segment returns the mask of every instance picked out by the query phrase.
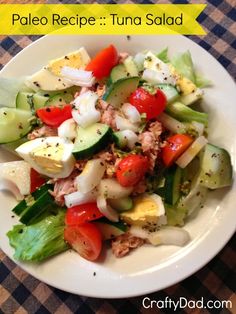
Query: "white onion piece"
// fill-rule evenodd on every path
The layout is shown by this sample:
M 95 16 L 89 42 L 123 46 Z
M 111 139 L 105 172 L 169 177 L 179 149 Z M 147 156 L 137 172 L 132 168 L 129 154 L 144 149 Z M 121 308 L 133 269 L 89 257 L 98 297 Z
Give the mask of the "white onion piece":
M 90 191 L 96 187 L 98 185 L 102 178 L 104 174 L 106 168 L 105 165 L 100 158 L 96 159 L 93 159 L 88 161 L 85 166 L 82 172 L 79 176 L 76 177 L 75 181 L 77 185 L 79 191 L 83 192 L 81 193 L 86 193 Z
M 101 116 L 101 113 L 95 108 L 98 97 L 99 96 L 95 93 L 91 91 L 88 91 L 82 94 L 77 97 L 76 97 L 73 103 L 76 109 L 72 109 L 72 115 L 74 119 L 78 124 L 84 128 L 85 128 L 99 121 Z
M 148 235 L 148 241 L 153 245 L 159 245 L 161 244 L 168 245 L 182 246 L 186 245 L 190 240 L 190 236 L 188 232 L 182 228 L 177 227 L 167 226 L 168 227 L 163 227 L 159 230 Z
M 74 85 L 79 86 L 86 87 L 90 87 L 94 84 L 95 80 L 95 77 L 93 77 L 93 73 L 90 71 L 81 70 L 74 68 L 66 66 L 64 66 L 61 70 L 61 76 L 66 79 L 71 81 Z
M 134 226 L 134 225 L 130 227 L 129 232 L 132 235 L 139 238 L 144 239 L 148 239 L 148 235 L 151 234 L 146 230 L 138 226 Z
M 131 123 L 139 123 L 141 122 L 141 118 L 140 114 L 136 108 L 132 105 L 129 103 L 124 103 L 122 107 L 121 106 L 121 110 Z
M 70 194 L 65 195 L 65 206 L 69 208 L 74 206 L 96 201 L 96 200 L 98 193 L 97 189 L 95 189 L 87 193 L 83 193 L 80 191 L 74 192 Z
M 134 57 L 134 61 L 137 66 L 139 71 L 143 71 L 144 66 L 145 54 L 141 53 L 137 53 Z
M 192 124 L 193 126 L 196 130 L 197 131 L 199 136 L 203 135 L 204 130 L 205 128 L 204 124 L 196 121 L 192 121 Z
M 157 118 L 162 124 L 166 129 L 174 133 L 179 133 L 185 131 L 185 125 L 174 118 L 165 113 L 160 113 Z
M 120 185 L 116 179 L 102 179 L 98 187 L 99 193 L 99 195 L 101 195 L 105 197 L 105 198 L 116 199 L 125 197 L 130 195 L 133 189 L 132 187 L 124 187 Z
M 3 178 L 1 179 L 0 180 L 0 190 L 5 190 L 11 192 L 15 197 L 17 201 L 19 201 L 23 199 L 24 198 L 22 194 L 21 194 L 19 189 L 15 183 L 7 179 Z
M 65 139 L 73 140 L 77 136 L 76 127 L 77 126 L 75 121 L 73 120 L 75 119 L 67 119 L 69 120 L 65 120 L 58 128 L 58 136 Z
M 102 214 L 108 219 L 115 222 L 119 221 L 119 216 L 117 212 L 109 205 L 108 206 L 106 198 L 102 195 L 99 195 L 97 198 L 97 206 Z
M 17 187 L 20 194 L 22 195 L 26 195 L 30 194 L 30 184 L 31 186 L 30 177 L 30 171 L 31 167 L 29 163 L 25 161 L 21 160 L 17 161 L 15 161 L 0 163 L 0 183 L 3 179 L 4 184 L 0 186 L 4 186 L 8 181 L 12 182 L 13 186 Z M 13 192 L 14 194 L 18 192 Z
M 130 130 L 134 132 L 137 132 L 138 130 L 138 125 L 132 124 L 129 120 L 122 117 L 118 115 L 115 116 L 115 121 L 117 129 L 122 131 L 125 130 Z
M 189 164 L 200 151 L 200 150 L 204 148 L 204 147 L 208 142 L 208 140 L 203 136 L 201 136 L 197 138 L 183 154 L 177 159 L 176 163 L 179 167 L 184 168 Z
M 127 143 L 126 145 L 131 149 L 133 149 L 135 145 L 139 140 L 137 134 L 130 130 L 122 130 L 124 131 L 120 131 L 120 132 L 124 138 Z

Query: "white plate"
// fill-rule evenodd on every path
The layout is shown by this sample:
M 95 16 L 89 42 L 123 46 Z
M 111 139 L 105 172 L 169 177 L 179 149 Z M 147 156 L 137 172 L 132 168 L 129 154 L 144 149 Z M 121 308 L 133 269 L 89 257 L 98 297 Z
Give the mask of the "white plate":
M 94 297 L 109 298 L 129 297 L 144 294 L 162 289 L 180 281 L 198 270 L 217 254 L 227 242 L 235 230 L 235 183 L 231 189 L 225 189 L 210 193 L 206 204 L 196 217 L 186 224 L 186 229 L 190 232 L 192 240 L 186 247 L 182 248 L 171 246 L 162 246 L 154 248 L 149 246 L 145 246 L 135 251 L 127 257 L 117 259 L 108 251 L 101 262 L 97 263 L 88 262 L 75 253 L 69 252 L 59 255 L 40 265 L 18 264 L 25 270 L 40 280 L 53 286 L 72 293 Z M 119 50 L 134 53 L 147 49 L 159 51 L 168 45 L 170 53 L 190 49 L 194 61 L 199 69 L 210 79 L 214 82 L 214 87 L 206 90 L 205 99 L 205 110 L 210 114 L 210 124 L 209 133 L 210 141 L 229 150 L 235 170 L 236 166 L 235 158 L 236 154 L 236 126 L 235 122 L 236 114 L 235 100 L 236 94 L 234 82 L 221 65 L 208 53 L 189 39 L 181 36 L 132 36 L 130 41 L 125 36 L 46 36 L 35 42 L 21 52 L 5 66 L 0 75 L 14 77 L 31 74 L 41 68 L 51 59 L 55 58 L 84 46 L 92 54 L 111 43 L 115 44 Z M 0 215 L 0 247 L 12 259 L 13 252 L 8 243 L 6 233 L 17 220 L 11 219 L 11 209 L 15 204 L 13 196 L 1 193 L 0 198 L 1 202 Z M 1 151 L 1 161 L 9 160 L 10 156 Z

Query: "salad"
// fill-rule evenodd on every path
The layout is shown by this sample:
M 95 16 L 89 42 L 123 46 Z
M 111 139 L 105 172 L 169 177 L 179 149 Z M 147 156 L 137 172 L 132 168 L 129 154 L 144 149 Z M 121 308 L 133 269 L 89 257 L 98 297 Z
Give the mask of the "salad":
M 182 246 L 190 242 L 190 235 L 184 228 L 186 219 L 203 206 L 208 191 L 232 185 L 232 167 L 229 153 L 215 143 L 208 143 L 208 114 L 201 109 L 204 93 L 203 89 L 212 83 L 196 72 L 189 50 L 169 58 L 167 48 L 159 52 L 148 50 L 140 52 L 133 56 L 125 52 L 120 52 L 111 44 L 91 58 L 84 47 L 52 61 L 31 76 L 18 78 L 0 78 L 0 143 L 2 147 L 16 154 L 18 160 L 0 164 L 0 187 L 13 193 L 19 202 L 11 211 L 19 217 L 19 222 L 7 234 L 10 244 L 15 250 L 14 257 L 21 261 L 39 262 L 71 248 L 86 260 L 95 261 L 100 257 L 104 242 L 109 242 L 113 253 L 117 257 L 122 257 L 142 245 L 173 245 Z

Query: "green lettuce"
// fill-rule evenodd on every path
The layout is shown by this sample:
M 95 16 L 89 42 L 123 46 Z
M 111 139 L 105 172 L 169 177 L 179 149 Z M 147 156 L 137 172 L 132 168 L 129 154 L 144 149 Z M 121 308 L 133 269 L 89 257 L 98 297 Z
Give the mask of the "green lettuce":
M 193 82 L 197 87 L 202 88 L 211 85 L 211 81 L 208 80 L 198 73 L 195 72 L 194 66 L 191 55 L 189 51 L 187 51 L 183 53 L 179 53 L 175 54 L 171 60 L 171 63 L 179 73 Z
M 7 234 L 11 246 L 15 249 L 14 258 L 21 261 L 30 261 L 39 262 L 52 256 L 64 251 L 68 249 L 68 247 L 64 240 L 64 222 L 65 214 L 64 210 L 60 210 L 57 215 L 51 215 L 45 218 L 37 223 L 32 225 L 26 226 L 22 224 L 14 226 Z
M 159 53 L 157 55 L 158 58 L 165 63 L 169 63 L 170 61 L 168 57 L 168 49 L 167 47 L 164 49 Z

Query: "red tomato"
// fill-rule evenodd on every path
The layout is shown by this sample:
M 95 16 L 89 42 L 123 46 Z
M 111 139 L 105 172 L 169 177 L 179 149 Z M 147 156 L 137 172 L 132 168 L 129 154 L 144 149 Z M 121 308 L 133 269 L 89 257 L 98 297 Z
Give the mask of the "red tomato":
M 135 185 L 141 180 L 148 169 L 149 164 L 147 158 L 140 155 L 134 155 L 132 154 L 122 159 L 119 163 L 117 167 L 116 174 L 118 182 L 123 186 L 126 187 L 134 186 Z
M 54 127 L 59 127 L 61 123 L 68 119 L 72 118 L 72 109 L 70 104 L 59 107 L 61 106 L 57 106 L 45 107 L 41 108 L 36 111 L 37 115 L 42 121 L 44 123 L 49 126 Z
M 90 61 L 85 70 L 90 71 L 92 71 L 94 75 L 97 79 L 101 79 L 108 76 L 109 75 L 111 70 L 118 62 L 118 53 L 116 49 L 113 45 L 111 45 L 106 48 L 102 50 Z
M 161 113 L 164 111 L 167 102 L 165 94 L 160 90 L 158 89 L 155 94 L 150 94 L 148 91 L 141 87 L 139 87 L 132 93 L 129 99 L 130 104 L 131 104 L 136 107 L 136 108 L 139 112 L 140 113 L 146 113 L 148 121 L 149 120 L 155 118 Z
M 46 180 L 40 175 L 42 174 L 40 174 L 32 168 L 31 167 L 30 174 L 30 193 L 34 192 L 34 191 L 46 182 Z
M 66 225 L 76 225 L 81 224 L 103 217 L 103 215 L 99 210 L 96 204 L 97 203 L 88 203 L 86 204 L 80 205 L 72 207 L 67 209 L 65 220 Z
M 81 225 L 67 226 L 64 231 L 64 237 L 65 241 L 69 243 L 70 246 L 79 253 L 79 255 L 88 260 L 93 261 L 97 259 L 100 254 L 102 247 L 102 236 L 100 230 L 94 224 L 90 223 L 85 223 Z
M 163 161 L 166 166 L 171 166 L 176 160 L 191 144 L 193 142 L 193 138 L 187 135 L 183 134 L 175 134 L 167 139 L 167 145 L 163 147 L 162 152 L 162 157 Z

